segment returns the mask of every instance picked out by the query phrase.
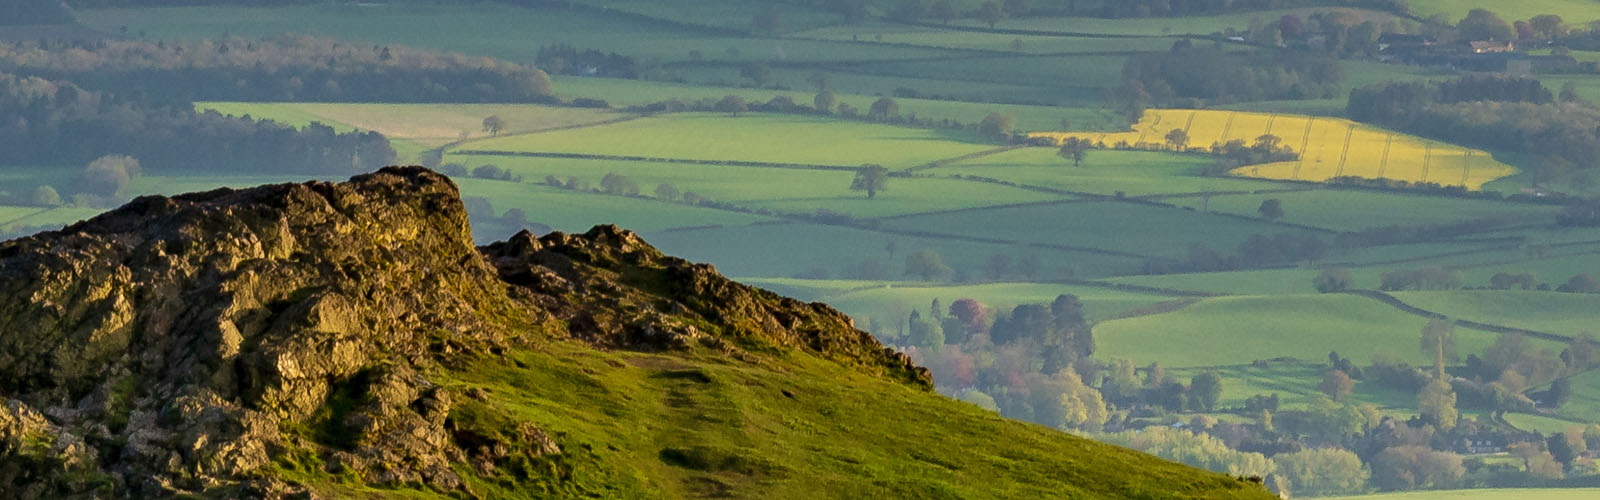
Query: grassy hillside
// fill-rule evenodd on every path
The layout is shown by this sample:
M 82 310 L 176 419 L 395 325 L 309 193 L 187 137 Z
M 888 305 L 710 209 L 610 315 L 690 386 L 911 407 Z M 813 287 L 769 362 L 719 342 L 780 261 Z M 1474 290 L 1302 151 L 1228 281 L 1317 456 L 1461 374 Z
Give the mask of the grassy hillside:
M 1574 489 L 1495 489 L 1396 493 L 1346 497 L 1329 497 L 1335 500 L 1573 500 L 1591 498 L 1600 494 L 1600 489 L 1572 488 Z

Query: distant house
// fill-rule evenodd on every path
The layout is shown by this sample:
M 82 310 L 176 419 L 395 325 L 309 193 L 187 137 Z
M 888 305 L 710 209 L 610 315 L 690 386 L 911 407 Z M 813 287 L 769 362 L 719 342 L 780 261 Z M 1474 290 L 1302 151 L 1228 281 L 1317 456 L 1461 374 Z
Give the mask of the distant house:
M 1466 454 L 1487 454 L 1500 453 L 1505 451 L 1507 447 L 1506 437 L 1500 435 L 1485 433 L 1481 433 L 1466 437 L 1463 441 L 1460 451 Z
M 1437 40 L 1431 37 L 1420 35 L 1389 33 L 1383 33 L 1377 41 L 1378 47 L 1380 52 L 1389 50 L 1393 48 L 1425 47 L 1432 46 L 1437 44 Z
M 1517 45 L 1515 41 L 1491 41 L 1475 41 L 1467 42 L 1470 52 L 1476 54 L 1483 54 L 1506 53 L 1515 52 Z

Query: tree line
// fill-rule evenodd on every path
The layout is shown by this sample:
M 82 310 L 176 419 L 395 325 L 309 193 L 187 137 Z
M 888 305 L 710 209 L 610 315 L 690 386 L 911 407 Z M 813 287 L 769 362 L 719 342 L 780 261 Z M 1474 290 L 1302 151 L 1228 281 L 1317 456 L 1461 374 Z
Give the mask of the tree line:
M 535 68 L 488 58 L 412 50 L 403 47 L 353 43 L 303 36 L 281 36 L 256 40 L 239 39 L 162 42 L 105 40 L 97 41 L 52 41 L 0 44 L 0 71 L 70 81 L 83 88 L 109 92 L 126 97 L 175 105 L 204 100 L 273 101 L 458 102 L 554 102 L 549 75 Z
M 1176 42 L 1169 51 L 1131 56 L 1124 64 L 1122 85 L 1112 90 L 1112 100 L 1120 103 L 1132 118 L 1136 119 L 1146 107 L 1202 108 L 1211 105 L 1263 100 L 1319 99 L 1332 97 L 1339 94 L 1344 75 L 1336 59 L 1279 51 L 1261 51 L 1249 53 L 1231 53 L 1219 46 L 1198 46 L 1186 39 Z
M 0 2 L 0 25 L 40 25 L 69 24 L 74 22 L 74 18 L 65 3 L 59 0 L 6 0 Z

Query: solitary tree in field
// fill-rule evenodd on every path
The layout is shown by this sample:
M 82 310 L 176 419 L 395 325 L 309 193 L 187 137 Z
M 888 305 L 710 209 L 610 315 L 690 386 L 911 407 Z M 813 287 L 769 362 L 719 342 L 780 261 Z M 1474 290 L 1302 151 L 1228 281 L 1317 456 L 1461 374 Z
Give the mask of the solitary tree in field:
M 1063 141 L 1061 148 L 1058 151 L 1058 156 L 1072 161 L 1075 167 L 1080 166 L 1085 157 L 1087 152 L 1091 149 L 1092 143 L 1086 139 L 1074 137 L 1069 137 Z
M 905 264 L 907 275 L 916 276 L 926 281 L 932 281 L 951 274 L 951 268 L 942 261 L 942 257 L 938 252 L 931 250 L 921 250 L 907 255 Z
M 1192 379 L 1188 395 L 1191 406 L 1198 410 L 1207 411 L 1214 409 L 1219 401 L 1223 390 L 1221 377 L 1217 373 L 1208 371 L 1198 375 Z
M 760 88 L 764 87 L 771 81 L 772 75 L 772 71 L 770 67 L 764 64 L 758 63 L 752 63 L 741 68 L 740 72 L 740 76 L 750 80 L 755 87 Z
M 746 102 L 742 97 L 734 95 L 727 95 L 714 105 L 714 110 L 721 112 L 728 113 L 735 116 L 748 110 L 748 106 Z
M 1275 221 L 1281 219 L 1284 215 L 1281 200 L 1275 199 L 1268 199 L 1263 201 L 1258 208 L 1258 214 L 1264 219 L 1271 221 Z
M 1177 151 L 1182 151 L 1186 149 L 1190 139 L 1186 131 L 1179 129 L 1175 129 L 1166 134 L 1165 139 L 1172 148 Z
M 484 118 L 482 122 L 482 130 L 491 134 L 491 136 L 496 136 L 503 130 L 506 125 L 505 121 L 497 115 L 491 115 L 491 116 Z
M 1327 395 L 1334 400 L 1338 401 L 1352 392 L 1354 383 L 1350 376 L 1341 370 L 1335 369 L 1331 369 L 1325 372 L 1322 382 L 1318 386 L 1318 390 Z
M 658 185 L 654 190 L 654 193 L 657 199 L 665 201 L 675 201 L 679 199 L 680 193 L 678 189 L 671 183 L 663 183 Z
M 883 166 L 872 164 L 867 164 L 859 168 L 851 186 L 851 190 L 858 191 L 867 191 L 869 199 L 874 198 L 877 191 L 887 190 L 888 170 Z
M 1001 5 L 991 0 L 983 3 L 980 7 L 978 13 L 979 19 L 988 25 L 991 29 L 995 28 L 996 24 L 1005 18 L 1005 12 Z
M 887 97 L 881 97 L 871 105 L 868 116 L 870 118 L 882 121 L 888 121 L 898 116 L 898 104 L 893 98 Z
M 1434 357 L 1434 369 L 1436 377 L 1443 377 L 1445 361 L 1455 361 L 1460 359 L 1457 349 L 1453 322 L 1447 319 L 1433 319 L 1424 327 L 1421 337 L 1420 349 L 1423 354 Z
M 1322 293 L 1329 293 L 1341 291 L 1349 289 L 1352 285 L 1352 278 L 1348 269 L 1344 268 L 1330 268 L 1321 271 L 1313 281 L 1315 289 Z
M 831 114 L 838 103 L 836 95 L 830 90 L 823 90 L 814 97 L 813 106 L 819 112 L 826 114 Z
M 1002 138 L 1011 133 L 1015 126 L 1015 119 L 1009 115 L 1000 113 L 989 113 L 982 121 L 979 125 L 979 132 L 983 135 L 994 138 Z
M 807 82 L 810 83 L 816 87 L 819 93 L 828 90 L 830 77 L 826 72 L 816 71 L 807 77 Z

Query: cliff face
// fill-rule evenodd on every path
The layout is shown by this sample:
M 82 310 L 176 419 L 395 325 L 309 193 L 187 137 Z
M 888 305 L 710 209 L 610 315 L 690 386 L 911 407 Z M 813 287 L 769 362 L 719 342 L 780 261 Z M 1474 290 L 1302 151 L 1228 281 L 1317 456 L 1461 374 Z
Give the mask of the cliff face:
M 26 497 L 207 495 L 272 497 L 315 493 L 285 472 L 301 466 L 340 481 L 444 493 L 472 491 L 471 483 L 515 461 L 562 454 L 562 443 L 533 420 L 490 431 L 467 426 L 463 403 L 487 398 L 446 387 L 453 371 L 551 342 L 580 342 L 604 351 L 710 353 L 752 365 L 798 353 L 831 361 L 866 376 L 926 391 L 932 384 L 927 372 L 852 327 L 848 318 L 824 306 L 801 303 L 725 280 L 708 267 L 664 256 L 630 232 L 603 225 L 581 235 L 555 233 L 539 239 L 525 233 L 484 248 L 474 248 L 458 191 L 448 179 L 420 168 L 390 168 L 343 183 L 310 183 L 137 199 L 127 206 L 70 227 L 0 244 L 0 488 Z

